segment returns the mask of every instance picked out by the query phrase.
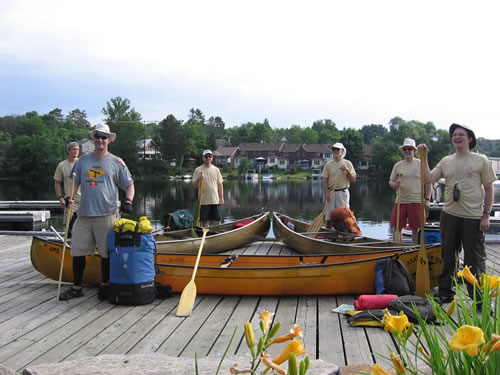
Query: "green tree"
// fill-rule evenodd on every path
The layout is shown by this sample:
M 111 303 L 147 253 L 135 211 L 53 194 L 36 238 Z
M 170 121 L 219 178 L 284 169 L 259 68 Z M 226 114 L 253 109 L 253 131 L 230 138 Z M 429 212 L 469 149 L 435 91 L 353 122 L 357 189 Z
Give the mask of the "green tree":
M 116 140 L 110 144 L 109 148 L 111 152 L 123 159 L 132 173 L 137 174 L 140 172 L 138 166 L 139 152 L 144 139 L 144 126 L 141 122 L 141 115 L 132 108 L 129 99 L 123 99 L 118 96 L 106 102 L 106 106 L 102 108 L 102 112 L 106 117 L 104 121 L 109 125 L 111 131 L 117 134 Z
M 185 142 L 184 133 L 182 127 L 182 122 L 178 120 L 171 114 L 159 123 L 159 132 L 153 139 L 162 155 L 162 159 L 169 163 L 175 160 L 181 167 L 184 158 Z
M 90 130 L 91 126 L 90 122 L 88 121 L 86 112 L 84 109 L 83 111 L 79 109 L 75 109 L 71 111 L 70 111 L 67 117 L 68 118 L 73 121 L 75 125 L 77 128 L 81 128 L 86 130 Z
M 361 133 L 363 137 L 363 140 L 364 144 L 371 144 L 372 140 L 376 138 L 384 137 L 388 132 L 388 130 L 385 126 L 381 125 L 378 125 L 373 124 L 369 125 L 364 125 L 360 130 Z
M 240 175 L 241 175 L 247 172 L 250 166 L 250 164 L 248 158 L 244 157 L 241 157 L 239 160 L 239 164 L 238 171 Z
M 346 148 L 348 153 L 345 157 L 352 163 L 355 168 L 363 161 L 363 139 L 361 134 L 358 130 L 351 128 L 347 128 L 342 131 L 340 140 Z

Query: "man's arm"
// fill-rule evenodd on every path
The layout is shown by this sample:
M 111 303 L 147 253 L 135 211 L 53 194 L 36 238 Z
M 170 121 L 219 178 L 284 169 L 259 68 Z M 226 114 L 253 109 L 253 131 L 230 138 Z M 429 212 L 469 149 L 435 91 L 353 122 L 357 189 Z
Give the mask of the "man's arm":
M 58 198 L 60 204 L 63 205 L 65 204 L 64 200 L 64 196 L 62 193 L 61 186 L 61 182 L 57 180 L 54 180 L 54 189 Z
M 224 204 L 224 198 L 223 185 L 224 184 L 220 183 L 216 186 L 218 187 L 219 200 L 219 204 Z
M 483 184 L 485 194 L 484 203 L 484 211 L 491 211 L 493 203 L 494 195 L 493 183 Z M 484 231 L 488 229 L 490 224 L 489 221 L 490 215 L 485 212 L 484 212 L 482 216 L 481 215 L 480 226 L 480 231 Z
M 125 196 L 126 196 L 125 200 L 129 200 L 130 202 L 134 202 L 133 201 L 135 194 L 135 188 L 134 184 L 132 184 L 128 186 L 125 191 Z

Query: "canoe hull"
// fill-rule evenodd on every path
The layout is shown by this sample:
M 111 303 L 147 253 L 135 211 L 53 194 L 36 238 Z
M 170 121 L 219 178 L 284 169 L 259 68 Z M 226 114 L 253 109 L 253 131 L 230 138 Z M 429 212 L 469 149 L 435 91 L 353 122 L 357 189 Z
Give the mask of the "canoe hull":
M 281 240 L 288 247 L 302 254 L 336 254 L 347 253 L 374 252 L 401 251 L 406 248 L 411 247 L 417 249 L 414 245 L 364 237 L 351 236 L 347 237 L 336 236 L 334 231 L 327 232 L 324 228 L 325 233 L 317 236 L 328 236 L 336 242 L 325 240 L 319 237 L 315 238 L 311 235 L 306 235 L 309 224 L 289 217 L 284 215 L 273 213 L 273 230 L 276 238 Z M 293 231 L 288 225 L 293 226 Z
M 268 234 L 270 227 L 270 214 L 267 212 L 262 214 L 253 216 L 254 221 L 240 228 L 234 228 L 234 222 L 225 224 L 215 225 L 209 228 L 211 232 L 221 232 L 213 235 L 209 234 L 206 238 L 203 250 L 203 254 L 212 254 L 238 248 L 243 246 L 249 243 L 264 239 Z M 157 245 L 157 250 L 161 252 L 184 253 L 197 253 L 201 242 L 201 237 L 180 239 L 179 237 L 190 236 L 192 232 L 191 228 L 190 230 L 167 232 L 167 235 L 160 235 L 155 237 Z
M 313 295 L 336 294 L 358 294 L 373 293 L 373 282 L 375 275 L 375 264 L 380 260 L 398 254 L 398 251 L 383 255 L 365 252 L 358 254 L 330 255 L 319 256 L 307 255 L 273 256 L 241 255 L 227 268 L 220 267 L 227 255 L 203 255 L 195 279 L 198 294 L 241 295 Z M 192 254 L 173 254 L 160 252 L 155 255 L 156 271 L 156 281 L 165 285 L 171 285 L 174 292 L 181 292 L 190 280 L 196 256 Z M 59 243 L 41 238 L 33 237 L 31 257 L 34 268 L 52 280 L 58 280 L 62 249 Z M 430 267 L 431 287 L 436 286 L 442 266 L 440 245 L 427 248 Z M 100 257 L 88 257 L 84 277 L 84 283 L 97 285 L 101 282 L 100 269 Z M 407 266 L 410 272 L 415 278 L 418 249 L 407 252 L 399 253 L 399 257 Z M 69 250 L 66 250 L 63 274 L 63 282 L 73 282 L 72 263 Z
M 221 268 L 215 264 L 223 261 L 224 256 L 209 255 L 202 257 L 195 279 L 198 294 L 237 295 L 321 295 L 344 294 L 374 294 L 375 265 L 378 261 L 390 257 L 390 254 L 382 257 L 367 253 L 364 254 L 338 256 L 332 255 L 323 257 L 307 256 L 284 256 L 280 257 L 258 256 L 240 256 L 229 268 Z M 181 292 L 191 279 L 195 257 L 191 255 L 159 254 L 157 260 L 157 273 L 156 280 L 163 285 L 171 285 L 173 292 Z M 427 249 L 430 266 L 431 287 L 437 286 L 442 266 L 440 245 Z M 418 258 L 418 249 L 399 254 L 399 258 L 408 268 L 414 279 L 416 274 L 416 265 Z M 273 267 L 259 265 L 263 263 L 268 265 L 275 262 L 278 266 Z

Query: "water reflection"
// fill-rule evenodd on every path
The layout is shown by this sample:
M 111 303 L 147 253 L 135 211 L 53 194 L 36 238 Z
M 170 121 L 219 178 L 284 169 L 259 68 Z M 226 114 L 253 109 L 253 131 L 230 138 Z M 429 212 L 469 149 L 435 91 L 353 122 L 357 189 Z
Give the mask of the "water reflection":
M 224 181 L 225 203 L 223 207 L 223 214 L 226 219 L 239 218 L 252 215 L 262 211 L 274 211 L 305 220 L 312 220 L 320 213 L 324 206 L 324 197 L 320 181 L 301 180 L 242 181 L 236 180 Z M 197 212 L 197 192 L 190 182 L 176 181 L 148 181 L 136 181 L 136 196 L 134 207 L 138 215 L 146 215 L 155 220 L 161 220 L 166 213 L 185 208 L 190 209 L 193 213 Z M 394 192 L 381 182 L 368 180 L 358 181 L 351 185 L 351 207 L 360 221 L 373 224 L 383 223 L 389 220 L 394 199 Z

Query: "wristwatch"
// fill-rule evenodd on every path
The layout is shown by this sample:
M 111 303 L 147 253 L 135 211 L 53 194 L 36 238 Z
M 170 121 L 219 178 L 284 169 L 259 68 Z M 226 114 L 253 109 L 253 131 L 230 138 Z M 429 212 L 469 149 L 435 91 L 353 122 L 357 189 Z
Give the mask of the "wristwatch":
M 485 210 L 484 209 L 483 214 L 487 214 L 488 216 L 491 215 L 491 210 Z

